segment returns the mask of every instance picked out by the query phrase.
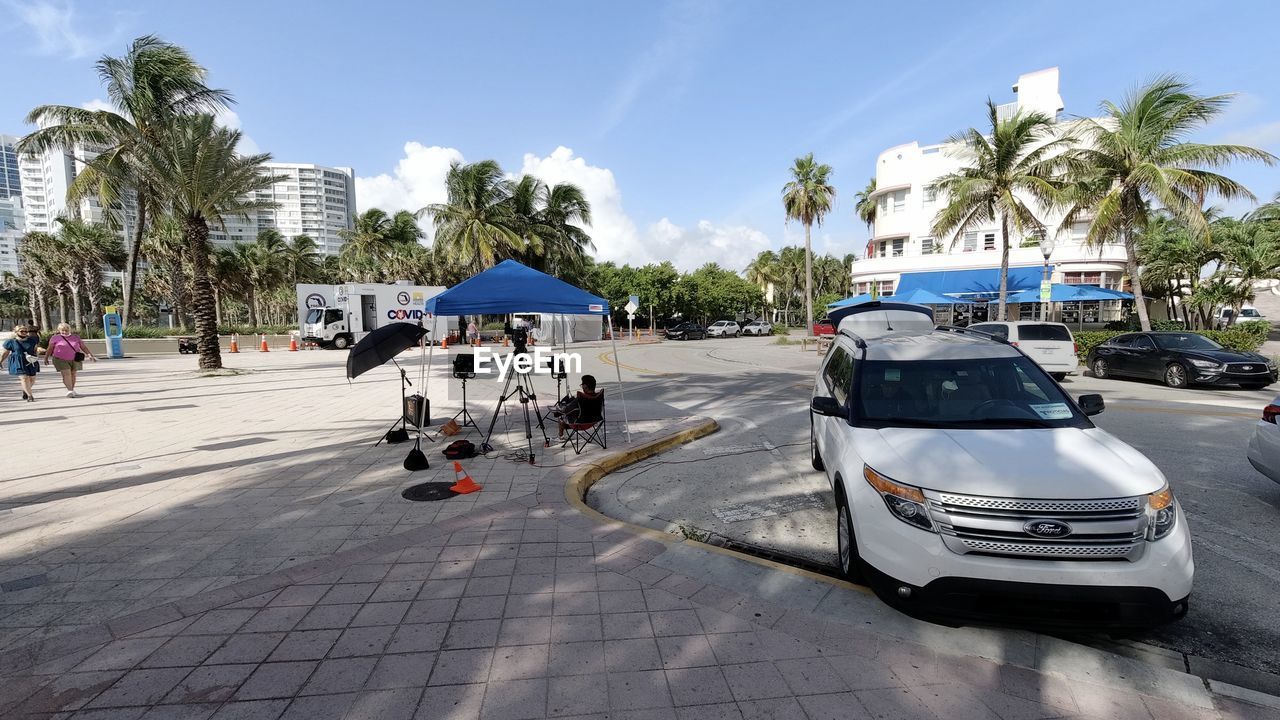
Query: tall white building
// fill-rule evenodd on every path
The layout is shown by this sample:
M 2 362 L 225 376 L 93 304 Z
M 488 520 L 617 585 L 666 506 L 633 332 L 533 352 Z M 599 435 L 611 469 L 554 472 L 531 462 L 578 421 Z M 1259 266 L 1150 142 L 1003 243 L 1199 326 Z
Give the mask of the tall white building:
M 999 226 L 994 222 L 964 233 L 961 237 L 935 237 L 931 228 L 935 217 L 946 201 L 927 189 L 937 178 L 959 169 L 965 160 L 957 154 L 957 147 L 946 144 L 921 145 L 915 141 L 887 149 L 878 156 L 875 170 L 877 215 L 864 258 L 852 265 L 852 278 L 856 294 L 877 288 L 881 296 L 921 288 L 966 299 L 993 300 L 998 296 L 1000 259 Z M 1055 243 L 1048 263 L 1052 282 L 1094 285 L 1119 290 L 1125 271 L 1125 251 L 1119 244 L 1089 249 L 1082 244 L 1089 224 L 1081 221 L 1059 233 L 1063 212 L 1046 210 L 1027 200 Z M 1056 67 L 1021 75 L 1013 88 L 1015 101 L 998 107 L 999 116 L 1008 117 L 1018 110 L 1037 111 L 1056 119 L 1064 108 L 1058 89 L 1059 73 Z M 1009 292 L 1039 287 L 1045 262 L 1040 247 L 1019 247 L 1039 239 L 1011 236 Z M 1062 306 L 1062 321 L 1073 322 L 1101 322 L 1120 318 L 1120 302 L 1087 303 Z M 1031 319 L 1038 310 L 1036 305 L 1010 306 L 1010 319 Z M 985 319 L 986 309 L 981 305 L 972 307 L 974 319 Z
M 16 147 L 19 138 L 11 135 L 0 134 L 0 200 L 21 195 L 20 169 L 19 158 Z
M 99 154 L 104 148 L 90 144 L 78 143 L 68 153 L 58 148 L 40 153 L 28 153 L 19 156 L 19 168 L 22 202 L 25 215 L 25 231 L 58 232 L 57 218 L 77 216 L 89 221 L 104 222 L 109 218 L 95 198 L 84 198 L 73 207 L 66 200 L 67 191 L 85 165 Z M 131 237 L 136 219 L 136 207 L 131 198 L 126 196 L 116 212 L 116 227 L 123 238 Z
M 21 264 L 18 254 L 18 244 L 24 232 L 25 222 L 21 195 L 15 195 L 11 197 L 0 197 L 0 273 L 8 272 L 17 274 L 21 268 Z
M 275 209 L 250 212 L 247 217 L 231 216 L 224 218 L 225 229 L 215 224 L 211 229 L 211 242 L 228 247 L 238 242 L 245 243 L 254 242 L 259 231 L 273 227 L 287 239 L 306 234 L 316 241 L 320 253 L 337 254 L 343 242 L 338 234 L 341 230 L 353 228 L 356 210 L 354 169 L 344 167 L 333 168 L 310 164 L 287 163 L 266 163 L 265 168 L 277 180 L 270 188 L 257 192 L 254 198 L 279 203 Z

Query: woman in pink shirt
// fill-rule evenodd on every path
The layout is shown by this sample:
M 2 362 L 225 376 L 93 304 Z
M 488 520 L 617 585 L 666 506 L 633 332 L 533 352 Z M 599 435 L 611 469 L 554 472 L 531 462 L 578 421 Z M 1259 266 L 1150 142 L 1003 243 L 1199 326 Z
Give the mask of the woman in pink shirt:
M 76 374 L 83 366 L 83 360 L 87 358 L 96 363 L 96 357 L 91 353 L 78 335 L 73 334 L 70 325 L 66 323 L 60 323 L 55 334 L 50 337 L 45 356 L 45 365 L 51 362 L 61 375 L 69 398 L 79 397 L 75 391 Z

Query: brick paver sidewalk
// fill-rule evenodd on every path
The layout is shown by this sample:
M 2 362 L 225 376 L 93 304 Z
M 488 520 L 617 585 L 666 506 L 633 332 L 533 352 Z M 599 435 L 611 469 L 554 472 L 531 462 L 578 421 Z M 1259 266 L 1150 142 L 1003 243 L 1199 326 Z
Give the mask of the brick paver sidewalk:
M 664 568 L 661 560 L 673 544 L 584 512 L 565 498 L 573 464 L 542 474 L 535 491 L 383 537 L 306 564 L 291 566 L 0 655 L 0 718 L 190 719 L 273 718 L 372 720 L 459 718 L 1002 718 L 1265 718 L 1270 710 L 1208 694 L 1179 696 L 1179 702 L 964 655 L 939 653 L 927 646 L 861 629 L 812 612 L 768 603 L 754 593 L 783 572 L 755 567 L 737 583 L 716 584 Z M 577 462 L 598 461 L 606 455 L 596 448 Z M 670 430 L 688 429 L 702 421 L 689 418 Z

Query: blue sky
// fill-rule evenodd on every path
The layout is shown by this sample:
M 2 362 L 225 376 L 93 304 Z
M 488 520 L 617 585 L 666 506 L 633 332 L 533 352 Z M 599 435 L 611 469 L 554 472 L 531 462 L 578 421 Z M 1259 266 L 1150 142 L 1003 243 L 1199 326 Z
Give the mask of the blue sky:
M 1163 72 L 1183 73 L 1203 91 L 1240 93 L 1230 112 L 1203 133 L 1201 140 L 1247 142 L 1280 155 L 1280 53 L 1274 38 L 1280 10 L 1265 2 L 1222 4 L 1168 2 L 1145 8 L 1136 3 L 896 3 L 649 2 L 445 3 L 401 2 L 118 2 L 111 0 L 0 0 L 0 27 L 10 28 L 0 46 L 0 132 L 22 134 L 24 113 L 39 103 L 82 104 L 105 98 L 91 64 L 102 53 L 120 54 L 133 36 L 152 32 L 186 47 L 211 71 L 211 84 L 231 90 L 238 100 L 233 118 L 253 144 L 280 160 L 355 167 L 360 204 L 415 208 L 441 197 L 440 179 L 450 160 L 495 158 L 508 170 L 581 183 L 596 205 L 595 237 L 602 257 L 640 262 L 667 257 L 688 268 L 712 259 L 739 269 L 758 250 L 802 239 L 800 228 L 785 225 L 778 196 L 793 158 L 810 151 L 835 169 L 836 209 L 816 236 L 815 249 L 855 253 L 865 244 L 866 230 L 853 216 L 853 194 L 867 183 L 879 151 L 913 139 L 931 143 L 979 121 L 986 97 L 1007 103 L 1019 73 L 1058 65 L 1067 114 L 1091 114 L 1103 98 L 1118 99 L 1130 86 Z M 1280 169 L 1243 164 L 1229 171 L 1262 198 L 1280 193 Z

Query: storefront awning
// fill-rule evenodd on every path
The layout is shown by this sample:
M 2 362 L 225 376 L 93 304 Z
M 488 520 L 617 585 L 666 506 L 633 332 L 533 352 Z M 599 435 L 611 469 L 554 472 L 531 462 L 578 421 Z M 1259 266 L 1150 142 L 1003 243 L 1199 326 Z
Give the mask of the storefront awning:
M 934 293 L 969 299 L 998 297 L 1000 282 L 1000 271 L 998 267 L 975 269 L 903 273 L 895 291 L 898 295 L 916 290 L 927 290 Z M 1024 266 L 1008 268 L 1007 292 L 1011 294 L 1023 290 L 1038 289 L 1043 276 L 1043 266 Z
M 1105 301 L 1133 299 L 1133 295 L 1129 293 L 1101 288 L 1089 285 L 1072 285 L 1055 283 L 1051 285 L 1050 302 Z M 1040 294 L 1038 288 L 1011 295 L 1006 299 L 1010 303 L 1040 303 Z

